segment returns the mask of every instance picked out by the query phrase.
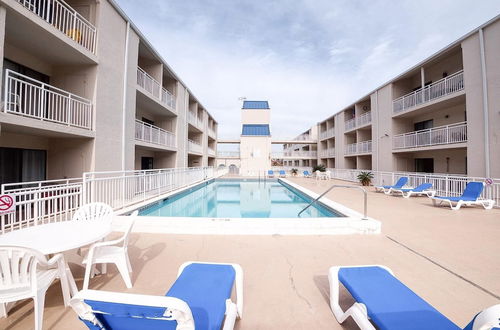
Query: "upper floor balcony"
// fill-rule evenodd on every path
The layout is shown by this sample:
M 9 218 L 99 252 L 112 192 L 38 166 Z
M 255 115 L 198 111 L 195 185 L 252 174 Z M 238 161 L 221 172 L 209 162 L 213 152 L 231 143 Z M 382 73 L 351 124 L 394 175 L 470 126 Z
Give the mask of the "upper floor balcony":
M 412 132 L 396 135 L 393 138 L 393 149 L 401 149 L 425 147 L 440 145 L 459 143 L 467 142 L 467 122 L 462 122 L 453 124 L 427 129 Z
M 194 153 L 201 154 L 203 153 L 203 149 L 201 144 L 192 140 L 188 140 L 188 152 Z
M 175 106 L 176 100 L 174 95 L 168 90 L 161 86 L 161 84 L 145 71 L 139 67 L 137 69 L 137 84 L 151 96 L 157 100 L 161 103 L 167 106 L 171 109 L 175 111 Z
M 188 122 L 192 125 L 196 127 L 201 130 L 203 130 L 203 119 L 198 116 L 194 114 L 190 111 L 188 111 Z
M 240 158 L 240 152 L 238 151 L 218 151 L 217 153 L 217 157 L 222 158 Z
M 365 141 L 346 145 L 345 154 L 346 155 L 351 155 L 364 154 L 371 153 L 372 151 L 372 142 L 370 139 L 369 141 Z
M 460 71 L 439 80 L 429 85 L 407 94 L 398 98 L 393 101 L 393 113 L 399 113 L 415 107 L 419 105 L 427 103 L 437 99 L 460 91 L 464 89 L 464 81 L 463 70 Z
M 368 111 L 358 116 L 346 121 L 345 124 L 345 131 L 348 131 L 358 127 L 361 127 L 365 125 L 370 124 L 372 119 L 371 116 L 371 111 Z
M 209 126 L 207 132 L 208 130 L 208 135 L 213 138 L 216 138 L 216 133 L 215 129 Z
M 320 140 L 322 140 L 330 138 L 334 136 L 335 134 L 335 128 L 333 127 L 321 132 L 320 133 Z
M 35 14 L 44 20 L 50 25 L 54 27 L 78 44 L 82 46 L 94 54 L 96 54 L 96 48 L 97 30 L 92 24 L 68 4 L 62 0 L 15 0 L 27 9 Z
M 176 138 L 175 134 L 158 127 L 136 119 L 135 128 L 135 138 L 136 140 L 155 144 L 163 146 L 172 148 L 176 148 Z
M 272 155 L 273 158 L 316 158 L 317 156 L 317 151 L 301 150 L 286 150 L 282 152 L 273 152 Z
M 335 148 L 330 148 L 322 150 L 319 152 L 319 156 L 322 158 L 331 158 L 335 157 Z
M 215 156 L 216 154 L 215 149 L 211 148 L 212 147 L 207 147 L 207 151 L 208 155 Z
M 10 70 L 5 70 L 4 95 L 4 112 L 31 118 L 43 121 L 85 129 L 92 130 L 92 115 L 93 109 L 91 101 L 74 94 Z

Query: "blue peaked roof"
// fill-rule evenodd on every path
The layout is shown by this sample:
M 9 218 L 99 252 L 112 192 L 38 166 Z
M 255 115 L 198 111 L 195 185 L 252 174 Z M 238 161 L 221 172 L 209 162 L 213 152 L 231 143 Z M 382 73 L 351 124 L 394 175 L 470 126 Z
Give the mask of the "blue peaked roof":
M 242 109 L 269 109 L 269 106 L 268 101 L 245 101 L 244 100 Z
M 270 129 L 268 124 L 244 124 L 242 128 L 242 136 L 270 136 Z

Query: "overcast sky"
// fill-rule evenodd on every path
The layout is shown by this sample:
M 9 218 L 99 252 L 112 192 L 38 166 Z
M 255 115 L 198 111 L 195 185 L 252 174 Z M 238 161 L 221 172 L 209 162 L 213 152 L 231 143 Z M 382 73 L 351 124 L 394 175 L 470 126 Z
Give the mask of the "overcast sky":
M 276 137 L 292 137 L 350 104 L 386 81 L 500 13 L 500 0 L 395 0 L 391 1 L 333 0 L 260 0 L 116 0 L 127 14 L 219 123 L 219 137 L 237 137 L 240 133 L 240 96 L 251 100 L 269 100 L 272 111 L 272 135 Z

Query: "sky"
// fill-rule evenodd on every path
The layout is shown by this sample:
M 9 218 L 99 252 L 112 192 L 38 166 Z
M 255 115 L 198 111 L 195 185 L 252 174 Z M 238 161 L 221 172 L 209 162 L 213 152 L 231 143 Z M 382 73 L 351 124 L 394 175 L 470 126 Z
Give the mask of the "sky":
M 273 137 L 294 137 L 362 97 L 384 83 L 500 13 L 500 0 L 370 0 L 141 0 L 116 0 L 121 7 L 219 124 L 219 138 L 235 138 L 241 134 L 240 115 L 241 97 L 251 100 L 268 100 L 272 111 L 271 130 Z

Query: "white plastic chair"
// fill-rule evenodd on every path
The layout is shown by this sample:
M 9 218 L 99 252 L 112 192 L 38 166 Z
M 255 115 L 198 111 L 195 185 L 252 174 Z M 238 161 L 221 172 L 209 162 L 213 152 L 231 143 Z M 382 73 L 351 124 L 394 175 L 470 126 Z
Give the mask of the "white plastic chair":
M 90 278 L 93 274 L 93 268 L 95 264 L 102 264 L 102 268 L 101 273 L 106 274 L 106 264 L 110 263 L 114 263 L 117 267 L 128 289 L 132 287 L 130 275 L 132 270 L 128 254 L 128 249 L 129 235 L 133 226 L 135 218 L 131 220 L 127 227 L 123 236 L 118 239 L 110 241 L 99 242 L 92 245 L 91 246 L 87 255 L 82 262 L 87 265 L 86 266 L 83 288 L 84 290 L 88 289 Z M 138 211 L 136 211 L 130 216 L 134 217 L 138 215 Z
M 108 205 L 104 203 L 97 202 L 91 203 L 84 205 L 77 210 L 71 219 L 77 221 L 84 220 L 96 220 L 101 219 L 106 220 L 110 220 L 113 213 L 113 209 Z
M 60 278 L 63 293 L 64 305 L 68 307 L 70 300 L 70 293 L 63 254 L 57 254 L 49 260 L 39 251 L 23 247 L 9 246 L 0 246 L 0 316 L 7 316 L 7 303 L 15 302 L 20 300 L 32 298 L 34 302 L 35 326 L 35 330 L 41 330 L 43 323 L 43 316 L 45 296 L 47 290 L 56 278 Z

